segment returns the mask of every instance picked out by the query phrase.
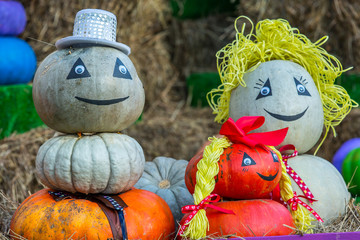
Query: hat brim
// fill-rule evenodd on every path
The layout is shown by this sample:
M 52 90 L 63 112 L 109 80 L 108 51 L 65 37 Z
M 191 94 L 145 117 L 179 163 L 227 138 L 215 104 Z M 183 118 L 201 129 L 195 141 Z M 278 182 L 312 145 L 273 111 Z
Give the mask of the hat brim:
M 64 49 L 69 47 L 73 47 L 75 48 L 80 47 L 99 46 L 103 46 L 112 47 L 118 49 L 127 55 L 131 54 L 131 48 L 126 45 L 118 42 L 114 42 L 102 39 L 100 39 L 85 37 L 70 36 L 57 40 L 59 41 L 56 41 L 55 45 L 57 49 Z

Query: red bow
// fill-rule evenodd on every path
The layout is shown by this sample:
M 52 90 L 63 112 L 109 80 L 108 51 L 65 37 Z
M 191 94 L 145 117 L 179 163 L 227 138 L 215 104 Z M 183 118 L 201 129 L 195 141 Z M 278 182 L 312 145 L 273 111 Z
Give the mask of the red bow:
M 269 132 L 253 133 L 247 133 L 262 126 L 265 121 L 265 117 L 261 116 L 246 116 L 240 118 L 235 122 L 230 118 L 223 124 L 220 130 L 220 134 L 225 135 L 231 142 L 236 143 L 241 143 L 246 145 L 250 147 L 260 146 L 264 148 L 264 145 L 277 146 L 283 141 L 287 134 L 288 128 L 285 128 Z
M 294 194 L 293 198 L 289 199 L 287 202 L 293 211 L 296 211 L 298 206 L 298 204 L 300 204 L 306 208 L 307 210 L 311 212 L 316 219 L 320 222 L 324 222 L 323 220 L 318 214 L 315 210 L 305 203 L 298 198 L 301 197 L 308 199 L 307 197 L 303 196 L 297 196 L 296 192 L 294 192 Z
M 205 198 L 197 205 L 188 205 L 181 208 L 182 213 L 190 213 L 190 214 L 186 219 L 184 222 L 184 223 L 180 228 L 178 234 L 178 235 L 182 235 L 187 226 L 186 224 L 190 222 L 190 221 L 197 213 L 200 209 L 206 209 L 207 207 L 212 208 L 221 212 L 229 214 L 236 214 L 231 210 L 224 209 L 207 203 L 210 202 L 217 202 L 220 200 L 220 196 L 217 194 L 211 194 Z M 215 199 L 211 199 L 214 197 L 215 197 Z

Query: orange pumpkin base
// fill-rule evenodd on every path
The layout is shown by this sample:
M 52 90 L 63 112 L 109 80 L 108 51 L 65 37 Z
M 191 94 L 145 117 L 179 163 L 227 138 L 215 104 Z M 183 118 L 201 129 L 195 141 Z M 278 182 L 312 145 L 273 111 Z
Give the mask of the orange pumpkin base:
M 57 202 L 48 193 L 49 189 L 43 189 L 28 197 L 17 209 L 12 219 L 10 227 L 10 232 L 12 239 L 77 239 L 109 239 L 113 238 L 110 226 L 104 213 L 96 203 L 83 199 L 64 199 Z M 129 205 L 125 210 L 125 218 L 128 236 L 129 239 L 170 239 L 175 230 L 175 224 L 170 209 L 164 200 L 155 194 L 146 190 L 134 189 L 118 195 Z
M 207 236 L 211 236 L 212 238 L 228 236 L 231 235 L 235 237 L 273 236 L 282 235 L 289 235 L 293 233 L 295 226 L 291 215 L 287 208 L 279 203 L 272 200 L 258 199 L 260 200 L 246 200 L 222 202 L 214 203 L 213 205 L 226 209 L 231 210 L 236 214 L 229 214 L 223 213 L 211 208 L 206 208 L 206 214 L 209 221 L 209 229 L 207 232 Z M 184 224 L 183 223 L 189 214 L 185 215 L 180 224 Z

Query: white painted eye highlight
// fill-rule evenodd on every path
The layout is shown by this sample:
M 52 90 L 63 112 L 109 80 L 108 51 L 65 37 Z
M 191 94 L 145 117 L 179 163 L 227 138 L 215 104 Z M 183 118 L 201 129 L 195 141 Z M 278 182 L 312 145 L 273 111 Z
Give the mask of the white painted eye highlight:
M 79 65 L 75 67 L 75 72 L 76 74 L 80 74 L 84 73 L 85 69 L 86 68 L 82 65 Z
M 122 74 L 126 74 L 127 72 L 127 70 L 125 66 L 124 65 L 121 65 L 119 66 L 119 70 Z
M 244 165 L 248 166 L 251 165 L 252 162 L 250 158 L 245 158 L 243 161 Z
M 261 95 L 266 96 L 270 93 L 270 88 L 265 86 L 260 90 Z
M 306 91 L 305 87 L 301 84 L 299 84 L 296 86 L 299 93 L 304 93 Z

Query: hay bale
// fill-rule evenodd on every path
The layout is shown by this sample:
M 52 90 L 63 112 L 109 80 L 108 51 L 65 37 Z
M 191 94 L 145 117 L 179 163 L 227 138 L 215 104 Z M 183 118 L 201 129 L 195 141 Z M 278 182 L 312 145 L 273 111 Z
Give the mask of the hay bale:
M 248 1 L 242 1 L 232 13 L 212 15 L 205 18 L 186 20 L 182 20 L 174 19 L 170 29 L 171 33 L 170 44 L 175 47 L 170 49 L 172 55 L 174 56 L 173 61 L 177 69 L 181 72 L 180 76 L 184 78 L 188 77 L 191 73 L 207 71 L 217 71 L 215 53 L 227 44 L 233 41 L 235 37 L 234 20 L 239 16 L 244 15 L 249 17 L 255 24 L 259 21 L 267 18 L 271 19 L 282 18 L 288 20 L 292 27 L 296 27 L 312 41 L 316 41 L 323 36 L 329 36 L 329 41 L 323 46 L 327 51 L 339 58 L 345 68 L 354 67 L 353 72 L 360 72 L 360 54 L 358 54 L 360 47 L 360 41 L 358 41 L 360 34 L 360 2 L 349 0 L 342 1 L 338 0 L 333 1 L 321 0 L 315 2 L 310 0 L 300 1 L 285 0 L 279 1 L 250 0 Z M 251 30 L 248 23 L 247 32 Z M 241 22 L 236 26 L 241 27 Z

